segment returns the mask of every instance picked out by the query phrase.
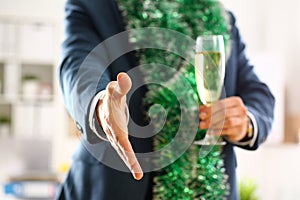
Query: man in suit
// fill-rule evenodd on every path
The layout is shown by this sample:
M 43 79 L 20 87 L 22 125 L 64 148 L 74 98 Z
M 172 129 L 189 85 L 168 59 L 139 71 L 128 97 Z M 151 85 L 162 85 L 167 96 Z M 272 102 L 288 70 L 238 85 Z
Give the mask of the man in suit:
M 133 52 L 127 53 L 112 62 L 107 69 L 104 63 L 110 63 L 105 60 L 113 55 L 108 51 L 93 54 L 94 62 L 90 63 L 83 70 L 79 68 L 90 53 L 97 45 L 111 37 L 125 30 L 123 20 L 116 1 L 104 0 L 68 0 L 65 7 L 66 19 L 65 27 L 66 33 L 66 38 L 63 44 L 63 54 L 59 77 L 66 105 L 84 139 L 82 141 L 74 155 L 74 160 L 69 173 L 58 195 L 58 199 L 90 199 L 105 200 L 128 199 L 133 200 L 152 199 L 153 173 L 143 173 L 139 162 L 133 152 L 148 152 L 152 150 L 151 140 L 129 136 L 133 128 L 127 126 L 128 115 L 127 110 L 128 105 L 131 119 L 137 124 L 145 125 L 144 108 L 141 106 L 147 88 L 142 87 L 135 91 L 133 100 L 126 102 L 126 96 L 132 85 L 142 81 L 139 76 L 129 76 L 125 73 L 138 63 Z M 238 199 L 238 194 L 235 171 L 236 161 L 233 147 L 237 146 L 251 150 L 257 149 L 265 140 L 271 127 L 273 116 L 274 99 L 267 86 L 258 79 L 245 55 L 245 45 L 242 41 L 238 30 L 235 24 L 235 18 L 230 13 L 231 23 L 231 53 L 226 65 L 225 88 L 227 97 L 214 104 L 216 109 L 212 110 L 207 106 L 200 106 L 200 122 L 199 126 L 203 129 L 210 127 L 217 131 L 221 129 L 221 135 L 228 141 L 223 150 L 226 172 L 229 176 L 230 192 L 228 199 Z M 122 166 L 121 160 L 130 171 L 134 178 L 128 173 L 109 167 L 101 162 L 114 154 L 120 156 L 113 159 Z M 217 122 L 211 122 L 210 118 L 224 118 L 224 125 Z M 102 77 L 95 76 L 97 70 L 101 71 Z

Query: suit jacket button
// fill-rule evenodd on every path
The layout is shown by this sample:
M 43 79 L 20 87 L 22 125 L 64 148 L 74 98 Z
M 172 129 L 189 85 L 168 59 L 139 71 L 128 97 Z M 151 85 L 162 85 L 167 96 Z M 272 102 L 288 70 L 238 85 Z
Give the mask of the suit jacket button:
M 77 122 L 76 121 L 76 126 L 78 130 L 81 134 L 83 134 L 83 130 L 79 123 Z

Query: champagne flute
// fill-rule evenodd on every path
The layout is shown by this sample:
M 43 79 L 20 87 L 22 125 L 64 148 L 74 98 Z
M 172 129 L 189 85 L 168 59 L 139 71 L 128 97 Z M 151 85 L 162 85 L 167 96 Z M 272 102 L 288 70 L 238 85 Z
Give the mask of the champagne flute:
M 197 88 L 199 97 L 202 103 L 210 105 L 214 102 L 218 101 L 220 97 L 222 92 L 223 84 L 225 73 L 225 57 L 224 40 L 222 35 L 204 35 L 197 37 L 196 45 L 195 64 L 195 69 Z M 210 134 L 211 129 L 208 129 L 204 138 L 204 139 L 194 142 L 194 144 L 201 145 L 223 145 L 226 143 L 222 139 L 217 136 Z

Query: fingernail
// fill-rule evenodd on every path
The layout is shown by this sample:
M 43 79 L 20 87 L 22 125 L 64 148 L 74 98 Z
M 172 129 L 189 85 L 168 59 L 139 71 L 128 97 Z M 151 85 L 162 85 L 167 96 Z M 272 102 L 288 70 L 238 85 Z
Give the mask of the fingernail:
M 200 115 L 201 120 L 202 119 L 206 117 L 207 115 L 207 113 L 205 112 L 201 112 Z
M 133 173 L 134 178 L 137 180 L 141 180 L 143 176 L 143 173 Z
M 132 175 L 133 175 L 134 179 L 139 180 L 141 180 L 143 176 L 143 172 L 137 172 L 131 171 Z
M 120 80 L 124 75 L 124 73 L 122 72 L 118 74 L 117 79 L 118 80 Z
M 138 163 L 135 163 L 131 170 L 131 172 L 133 176 L 136 180 L 138 180 L 142 179 L 143 175 L 143 172 L 141 168 Z

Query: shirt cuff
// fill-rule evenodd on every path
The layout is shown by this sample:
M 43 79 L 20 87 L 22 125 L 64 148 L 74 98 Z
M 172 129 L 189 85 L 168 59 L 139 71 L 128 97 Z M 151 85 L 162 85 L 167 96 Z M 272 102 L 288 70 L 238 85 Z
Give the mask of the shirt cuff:
M 91 129 L 99 138 L 103 140 L 108 141 L 107 137 L 102 128 L 97 120 L 97 118 L 95 112 L 96 107 L 99 100 L 104 94 L 105 90 L 101 90 L 103 91 L 98 92 L 93 99 L 90 105 L 89 116 L 89 125 Z
M 253 131 L 253 137 L 251 137 L 251 139 L 247 141 L 238 142 L 234 142 L 233 144 L 241 146 L 245 146 L 250 145 L 248 146 L 253 147 L 257 138 L 258 134 L 258 129 L 256 120 L 254 116 L 251 112 L 248 111 L 247 114 L 250 120 L 251 125 L 252 123 Z

